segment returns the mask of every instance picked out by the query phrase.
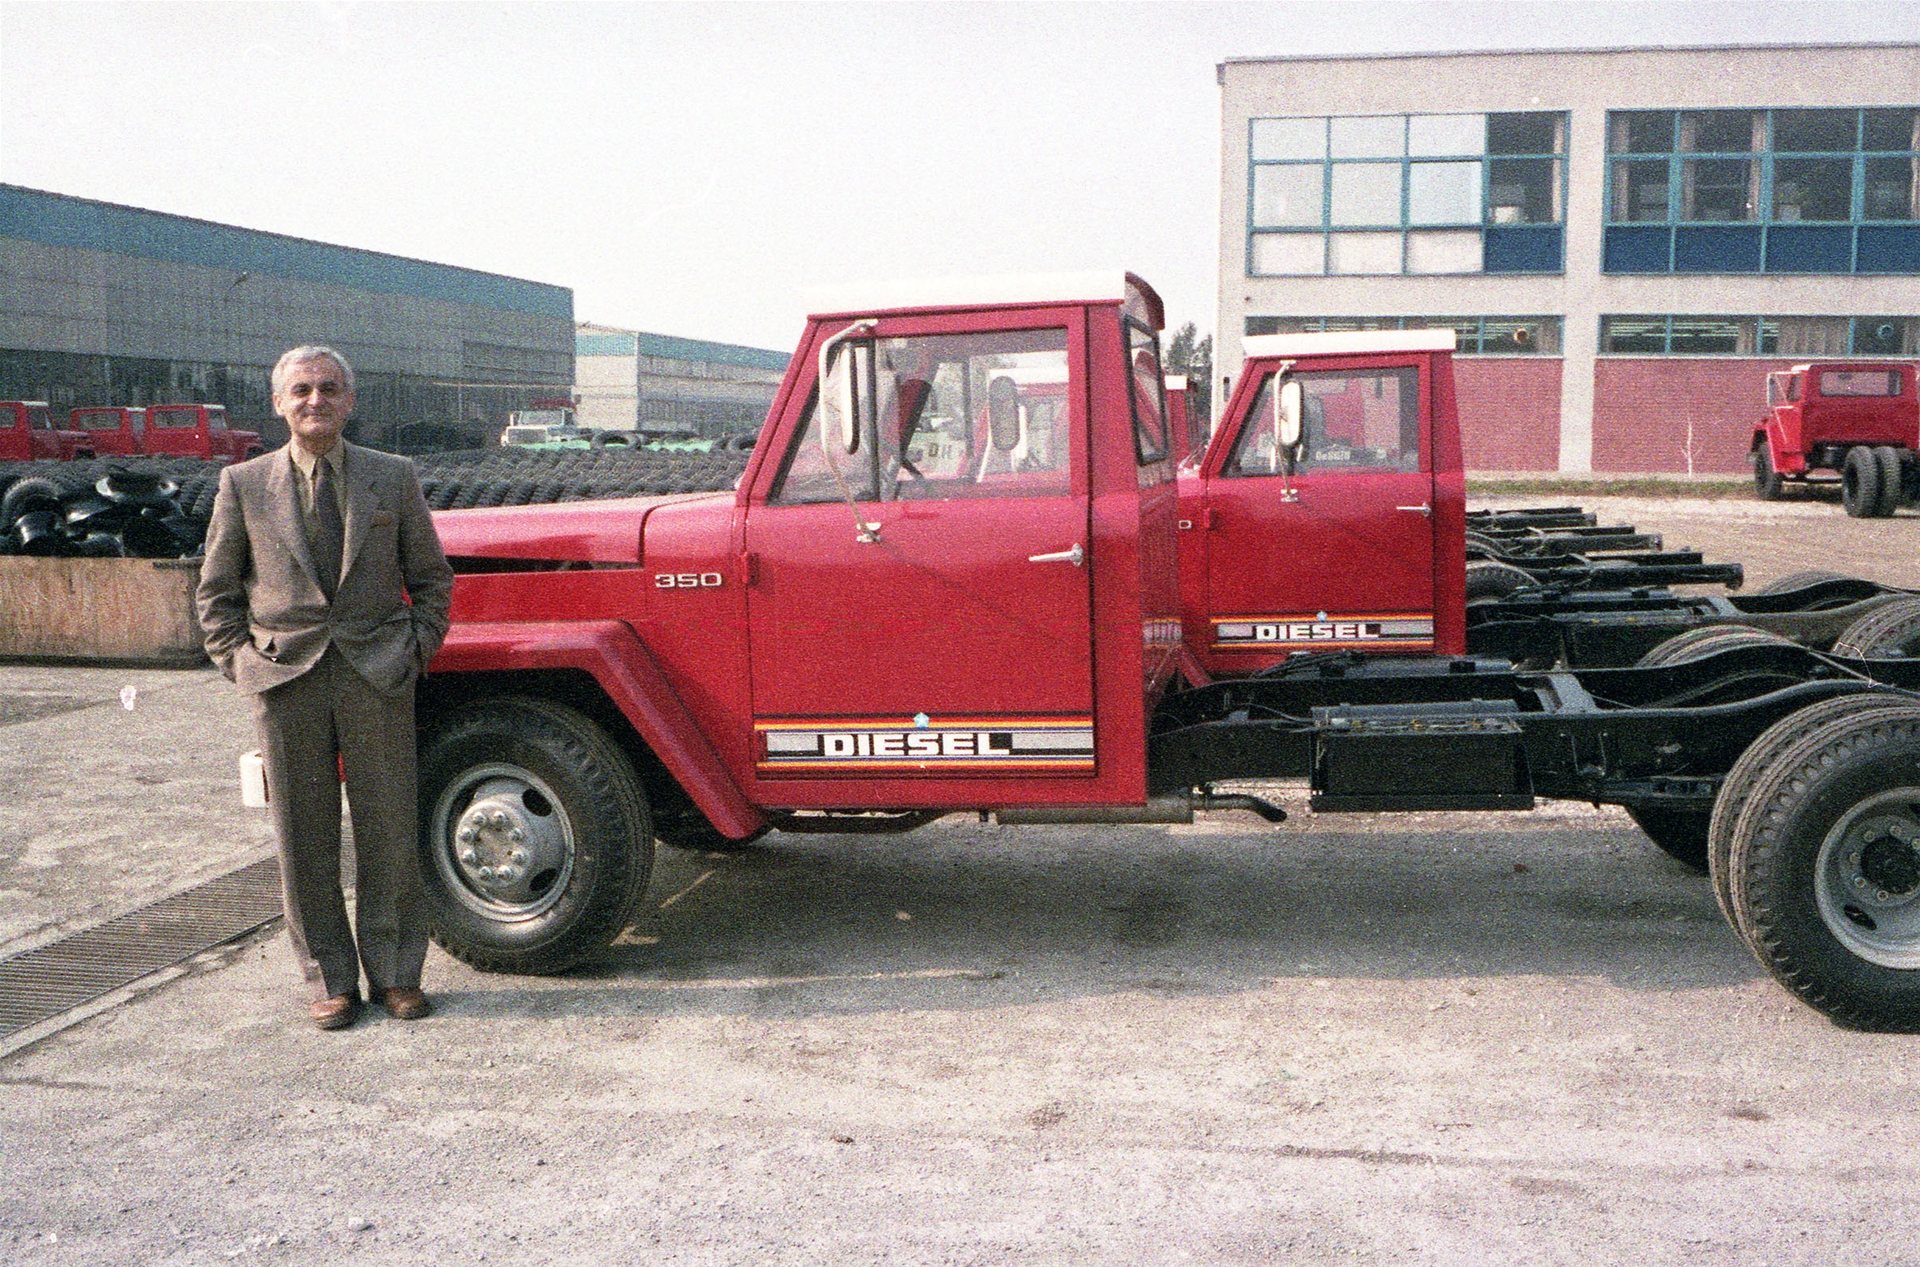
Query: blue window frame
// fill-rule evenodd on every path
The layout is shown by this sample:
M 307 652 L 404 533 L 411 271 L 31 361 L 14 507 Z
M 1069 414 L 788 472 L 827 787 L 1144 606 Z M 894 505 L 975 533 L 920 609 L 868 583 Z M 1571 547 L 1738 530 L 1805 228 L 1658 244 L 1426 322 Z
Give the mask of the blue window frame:
M 1913 356 L 1920 353 L 1920 317 L 1888 315 L 1856 316 L 1605 314 L 1600 318 L 1598 351 L 1603 355 L 1823 357 L 1850 356 Z
M 1920 107 L 1895 108 L 1654 110 L 1609 112 L 1607 130 L 1609 168 L 1603 270 L 1608 273 L 1920 274 Z
M 1277 117 L 1249 120 L 1247 273 L 1251 276 L 1557 273 L 1564 269 L 1567 116 L 1563 111 L 1522 113 Z

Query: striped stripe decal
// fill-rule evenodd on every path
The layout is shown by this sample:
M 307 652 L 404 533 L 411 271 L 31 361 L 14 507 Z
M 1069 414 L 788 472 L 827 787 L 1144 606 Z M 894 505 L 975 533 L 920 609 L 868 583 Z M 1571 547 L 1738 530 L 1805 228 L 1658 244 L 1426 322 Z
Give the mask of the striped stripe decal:
M 1047 772 L 1092 773 L 1095 767 L 1092 717 L 976 715 L 930 718 L 923 713 L 915 717 L 775 718 L 755 720 L 762 747 L 755 767 L 762 773 L 875 772 L 933 775 L 988 772 Z

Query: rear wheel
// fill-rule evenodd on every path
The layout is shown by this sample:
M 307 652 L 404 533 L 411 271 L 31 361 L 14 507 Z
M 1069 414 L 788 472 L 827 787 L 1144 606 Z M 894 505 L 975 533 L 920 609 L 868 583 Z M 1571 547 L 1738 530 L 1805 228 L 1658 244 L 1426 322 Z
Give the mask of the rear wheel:
M 461 705 L 423 728 L 420 751 L 420 846 L 435 938 L 449 953 L 483 971 L 546 974 L 561 972 L 609 944 L 626 926 L 650 876 L 653 856 L 651 826 L 642 788 L 631 762 L 594 722 L 571 708 L 526 697 L 499 697 Z
M 1532 575 L 1519 567 L 1492 560 L 1475 560 L 1467 564 L 1465 596 L 1468 605 L 1495 602 L 1536 584 Z
M 1903 484 L 1904 480 L 1902 450 L 1891 446 L 1878 446 L 1872 451 L 1879 471 L 1880 487 L 1878 517 L 1892 517 L 1903 501 Z
M 1862 518 L 1876 517 L 1879 513 L 1881 476 L 1879 464 L 1870 447 L 1858 446 L 1848 451 L 1842 467 L 1842 503 L 1849 517 Z
M 1757 496 L 1762 500 L 1773 501 L 1781 499 L 1783 492 L 1783 480 L 1773 466 L 1767 444 L 1763 442 L 1754 448 L 1752 455 L 1753 476 Z
M 1788 574 L 1765 584 L 1755 592 L 1762 596 L 1784 593 L 1827 581 L 1848 579 L 1844 574 L 1824 569 L 1808 569 Z
M 1920 654 L 1920 596 L 1898 598 L 1865 614 L 1851 624 L 1833 644 L 1833 655 L 1857 658 L 1880 657 L 1911 657 Z
M 1908 712 L 1920 715 L 1920 705 L 1907 696 L 1877 693 L 1856 693 L 1821 700 L 1786 716 L 1758 736 L 1737 759 L 1722 782 L 1712 811 L 1707 838 L 1707 867 L 1721 913 L 1745 940 L 1746 934 L 1732 901 L 1729 867 L 1736 830 L 1759 780 L 1787 753 L 1827 726 L 1876 714 Z
M 1909 1032 L 1920 1030 L 1920 836 L 1920 717 L 1893 715 L 1837 723 L 1779 760 L 1757 788 L 1734 841 L 1730 865 L 1733 903 L 1742 915 L 1752 949 L 1777 980 L 1812 1006 L 1849 1028 Z
M 1720 652 L 1737 648 L 1788 643 L 1789 639 L 1769 631 L 1737 625 L 1712 625 L 1690 629 L 1656 645 L 1641 657 L 1636 667 L 1656 667 L 1690 663 Z

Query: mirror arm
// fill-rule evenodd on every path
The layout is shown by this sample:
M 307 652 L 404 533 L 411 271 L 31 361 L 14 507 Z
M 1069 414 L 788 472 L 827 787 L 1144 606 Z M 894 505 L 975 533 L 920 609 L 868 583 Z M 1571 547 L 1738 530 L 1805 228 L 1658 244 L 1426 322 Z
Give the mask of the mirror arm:
M 817 381 L 820 440 L 823 456 L 853 513 L 857 542 L 878 543 L 881 523 L 862 521 L 856 500 L 833 451 L 834 447 L 826 423 L 828 383 L 833 353 L 848 339 L 871 332 L 876 324 L 873 319 L 861 319 L 832 336 L 822 344 L 818 359 Z M 850 401 L 857 404 L 857 391 L 849 391 Z M 859 422 L 855 418 L 856 435 Z

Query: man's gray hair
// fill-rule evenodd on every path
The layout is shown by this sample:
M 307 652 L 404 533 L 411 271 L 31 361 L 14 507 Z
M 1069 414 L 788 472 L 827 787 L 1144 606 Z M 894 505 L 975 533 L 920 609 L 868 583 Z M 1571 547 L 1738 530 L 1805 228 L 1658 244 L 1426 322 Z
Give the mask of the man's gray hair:
M 340 368 L 346 390 L 353 393 L 355 386 L 355 376 L 352 367 L 343 355 L 330 347 L 318 345 L 303 345 L 289 350 L 280 357 L 271 371 L 270 386 L 274 396 L 281 393 L 287 373 L 294 364 L 316 359 L 330 359 Z

